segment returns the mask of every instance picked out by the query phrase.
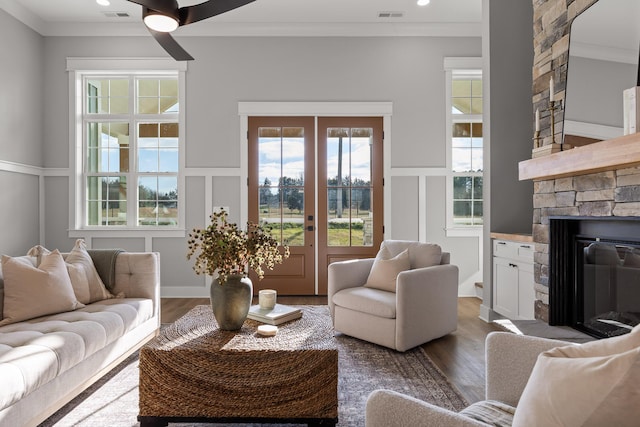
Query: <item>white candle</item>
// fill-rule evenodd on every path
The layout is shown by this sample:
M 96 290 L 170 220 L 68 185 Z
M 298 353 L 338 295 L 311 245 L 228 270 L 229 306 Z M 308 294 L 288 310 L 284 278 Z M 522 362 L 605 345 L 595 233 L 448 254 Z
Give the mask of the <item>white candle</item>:
M 550 101 L 553 102 L 554 100 L 554 79 L 552 76 L 550 79 L 549 89 L 550 91 Z
M 535 118 L 535 128 L 536 132 L 539 132 L 540 130 L 540 116 L 539 109 L 536 109 Z

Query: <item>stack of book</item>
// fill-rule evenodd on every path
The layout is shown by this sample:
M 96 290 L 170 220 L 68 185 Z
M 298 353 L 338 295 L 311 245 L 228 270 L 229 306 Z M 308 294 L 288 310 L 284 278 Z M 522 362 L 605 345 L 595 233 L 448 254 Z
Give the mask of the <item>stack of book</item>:
M 273 325 L 277 325 L 300 318 L 302 315 L 302 310 L 299 308 L 289 306 L 277 303 L 273 309 L 264 309 L 257 305 L 251 306 L 247 317 L 250 319 Z

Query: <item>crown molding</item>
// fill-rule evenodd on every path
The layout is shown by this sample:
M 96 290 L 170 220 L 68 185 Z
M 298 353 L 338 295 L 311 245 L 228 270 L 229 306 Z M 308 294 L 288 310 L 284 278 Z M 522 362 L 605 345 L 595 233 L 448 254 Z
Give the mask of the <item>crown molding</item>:
M 40 18 L 15 0 L 0 0 L 0 8 L 35 31 L 42 35 L 43 35 L 46 30 L 46 23 Z
M 192 36 L 225 36 L 240 37 L 263 36 L 282 37 L 330 37 L 334 36 L 347 37 L 382 37 L 405 36 L 434 37 L 481 37 L 481 23 L 340 23 L 197 23 L 199 24 L 181 27 L 173 33 L 175 37 Z M 143 23 L 48 23 L 42 36 L 148 36 L 149 34 Z
M 173 33 L 176 37 L 193 36 L 269 37 L 403 37 L 481 37 L 482 27 L 480 22 L 421 23 L 387 22 L 305 23 L 245 23 L 203 22 L 197 24 L 181 27 Z M 71 37 L 80 36 L 149 36 L 148 31 L 142 22 L 45 22 L 15 0 L 0 0 L 0 7 L 8 13 L 43 36 L 67 36 Z

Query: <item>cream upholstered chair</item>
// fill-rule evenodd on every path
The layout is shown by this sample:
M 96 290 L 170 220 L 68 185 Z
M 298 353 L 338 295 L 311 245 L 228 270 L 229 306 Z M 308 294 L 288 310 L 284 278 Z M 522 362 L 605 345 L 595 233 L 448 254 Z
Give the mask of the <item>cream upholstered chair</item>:
M 328 269 L 328 301 L 335 331 L 400 351 L 404 351 L 454 331 L 457 325 L 458 267 L 450 264 L 450 254 L 441 250 L 440 245 L 400 240 L 387 240 L 382 243 L 376 259 L 360 259 L 331 263 Z
M 580 344 L 503 332 L 492 332 L 486 338 L 486 400 L 476 402 L 459 412 L 454 412 L 391 390 L 376 390 L 369 395 L 366 405 L 365 427 L 485 426 L 489 425 L 521 427 L 580 426 L 637 426 L 640 418 L 640 391 L 638 384 L 640 377 L 640 325 L 625 335 Z

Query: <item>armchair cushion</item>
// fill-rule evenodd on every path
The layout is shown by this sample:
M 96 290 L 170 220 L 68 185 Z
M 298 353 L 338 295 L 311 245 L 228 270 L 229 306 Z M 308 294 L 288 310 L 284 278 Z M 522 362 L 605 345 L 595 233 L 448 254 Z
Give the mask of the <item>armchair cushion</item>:
M 356 287 L 354 288 L 349 288 L 335 294 L 333 298 L 333 303 L 339 306 L 347 309 L 369 314 L 384 318 L 395 319 L 396 315 L 396 293 L 363 287 Z
M 590 342 L 579 346 L 565 346 L 554 348 L 539 355 L 530 378 L 524 390 L 516 411 L 513 426 L 579 425 L 584 426 L 595 426 L 606 425 L 627 426 L 636 425 L 640 416 L 640 406 L 629 402 L 640 402 L 640 326 L 636 326 L 631 333 L 618 337 Z
M 368 277 L 367 281 L 363 286 L 391 292 L 396 292 L 396 279 L 399 273 L 410 269 L 410 262 L 408 249 L 406 249 L 395 256 L 391 255 L 388 248 L 382 247 L 378 253 Z

